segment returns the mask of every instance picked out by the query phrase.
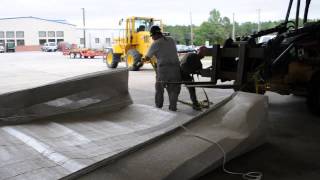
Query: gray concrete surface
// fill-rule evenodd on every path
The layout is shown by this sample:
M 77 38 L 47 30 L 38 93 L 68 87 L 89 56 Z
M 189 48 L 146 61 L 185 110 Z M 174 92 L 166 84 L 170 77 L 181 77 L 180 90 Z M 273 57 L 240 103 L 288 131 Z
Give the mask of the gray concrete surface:
M 172 143 L 163 149 L 153 148 L 166 154 L 153 153 L 147 154 L 144 144 L 177 128 L 181 125 L 194 120 L 192 116 L 185 115 L 182 110 L 177 113 L 163 111 L 151 106 L 135 104 L 131 105 L 131 98 L 128 92 L 128 72 L 124 69 L 104 71 L 62 80 L 42 85 L 43 81 L 39 81 L 37 87 L 23 87 L 21 91 L 8 92 L 0 95 L 0 118 L 2 122 L 10 123 L 14 122 L 16 125 L 3 124 L 0 128 L 0 133 L 3 137 L 0 148 L 0 156 L 2 160 L 0 166 L 1 179 L 56 179 L 66 177 L 79 177 L 79 173 L 90 172 L 90 177 L 94 179 L 105 179 L 106 167 L 111 169 L 108 173 L 113 179 L 116 174 L 120 177 L 127 176 L 137 179 L 161 179 L 190 178 L 198 175 L 211 164 L 219 165 L 222 155 L 214 153 L 219 149 L 215 145 L 202 142 L 194 137 L 193 141 L 182 133 L 180 144 L 176 143 L 174 137 L 161 141 L 166 143 L 173 139 Z M 238 155 L 262 143 L 266 109 L 264 96 L 252 95 L 240 93 L 225 102 L 225 106 L 215 106 L 193 122 L 187 126 L 197 133 L 218 142 L 230 157 Z M 130 170 L 126 168 L 124 173 L 111 168 L 113 164 L 110 160 L 123 156 L 142 145 L 140 149 L 144 157 L 163 157 L 153 159 L 154 163 L 148 166 L 147 160 L 132 160 L 135 162 L 139 161 L 140 165 Z M 154 73 L 149 70 L 149 74 L 137 73 L 130 74 L 132 91 L 139 90 L 150 90 L 150 85 L 154 83 Z M 191 148 L 177 156 L 171 149 L 178 149 L 187 144 L 191 147 L 198 146 L 195 149 Z M 159 170 L 151 177 L 141 172 L 146 166 Z M 51 69 L 40 68 L 42 77 L 50 77 Z M 204 163 L 201 157 L 205 155 L 211 157 L 215 156 L 215 160 Z M 44 66 L 53 61 L 46 62 L 28 61 L 33 65 L 37 63 Z M 94 168 L 106 164 L 98 175 L 97 170 L 89 172 Z M 34 69 L 25 71 L 25 78 Z M 86 116 L 79 116 L 79 110 L 86 113 Z M 255 115 L 246 115 L 250 110 Z M 64 66 L 62 62 L 56 66 Z M 194 166 L 200 162 L 202 166 Z M 98 108 L 101 114 L 96 114 Z M 27 125 L 20 123 L 28 121 Z M 163 161 L 170 156 L 169 161 Z M 208 147 L 213 151 L 207 152 Z M 64 75 L 64 70 L 59 72 Z M 13 56 L 22 54 L 10 54 Z M 200 131 L 205 130 L 208 134 Z M 241 107 L 236 106 L 243 103 Z M 168 163 L 172 165 L 169 169 Z M 242 116 L 239 121 L 238 116 Z M 159 167 L 163 167 L 161 172 Z M 190 167 L 194 171 L 189 171 Z M 89 174 L 83 178 L 87 178 Z
M 48 121 L 44 120 L 25 124 L 0 126 L 0 132 L 1 136 L 0 145 L 0 179 L 25 179 L 23 180 L 59 179 L 77 171 L 81 171 L 88 166 L 92 165 L 96 166 L 97 162 L 108 161 L 112 158 L 123 155 L 128 151 L 149 141 L 156 137 L 165 133 L 175 128 L 180 124 L 191 119 L 187 115 L 172 113 L 159 110 L 150 106 L 133 104 L 117 111 L 96 116 L 89 116 L 85 118 L 75 118 L 71 116 L 67 116 Z
M 4 53 L 0 54 L 0 64 L 1 68 L 0 79 L 0 94 L 26 89 L 54 82 L 63 79 L 94 72 L 108 70 L 108 69 L 100 56 L 93 59 L 71 59 L 67 56 L 63 56 L 61 52 L 21 52 L 19 53 Z M 154 85 L 155 75 L 152 68 L 148 63 L 141 68 L 141 71 L 134 72 L 130 72 L 129 79 L 129 89 L 135 102 L 142 104 L 154 105 Z M 206 90 L 213 102 L 214 101 L 219 101 L 232 93 L 234 91 L 222 90 Z M 182 105 L 179 110 L 194 115 L 198 113 L 198 112 L 190 110 L 189 106 Z M 186 88 L 182 88 L 180 99 L 189 101 L 189 96 Z M 202 90 L 198 90 L 199 100 L 204 100 L 205 98 Z M 165 100 L 164 109 L 167 109 L 168 103 L 166 97 Z M 125 68 L 125 63 L 120 63 L 119 68 Z
M 320 148 L 319 141 L 320 136 L 319 125 L 320 118 L 314 116 L 309 113 L 304 103 L 304 98 L 293 96 L 282 96 L 268 92 L 267 94 L 270 100 L 269 115 L 269 119 L 270 125 L 268 131 L 267 143 L 259 148 L 231 161 L 227 165 L 228 170 L 241 171 L 258 170 L 264 173 L 264 179 L 281 180 L 285 179 L 296 180 L 305 179 L 316 180 L 320 179 L 320 157 L 319 152 Z M 62 78 L 81 74 L 87 72 L 92 72 L 106 69 L 101 59 L 87 60 L 71 60 L 66 57 L 62 57 L 59 53 L 44 54 L 40 52 L 36 53 L 30 53 L 0 54 L 0 63 L 1 67 L 0 80 L 0 92 L 6 92 L 32 86 L 39 83 L 46 83 L 58 80 Z M 134 101 L 142 104 L 153 105 L 153 92 L 154 90 L 152 82 L 154 80 L 152 70 L 148 66 L 137 72 L 130 72 L 130 92 Z M 200 180 L 223 179 L 240 179 L 240 177 L 226 174 L 220 168 L 200 178 Z M 208 90 L 208 94 L 213 101 L 224 97 L 232 92 L 223 90 Z M 198 114 L 187 106 L 179 104 L 179 110 L 190 115 Z M 184 88 L 180 98 L 188 100 L 188 95 Z M 49 76 L 42 77 L 44 73 L 41 70 L 43 68 L 49 69 L 51 73 L 45 73 Z M 16 71 L 17 76 L 10 73 L 11 69 Z M 203 99 L 202 93 L 199 89 L 198 93 Z M 24 76 L 29 71 L 31 76 Z M 63 68 L 58 65 L 56 64 L 63 64 Z M 64 69 L 64 73 L 60 73 L 62 69 Z M 46 65 L 40 64 L 44 61 Z M 54 62 L 49 62 L 50 58 Z M 80 63 L 85 66 L 80 67 Z
M 320 179 L 320 146 L 319 142 L 320 136 L 320 117 L 310 114 L 305 104 L 305 99 L 302 97 L 292 96 L 294 95 L 283 96 L 270 92 L 267 93 L 269 100 L 269 121 L 270 125 L 268 129 L 267 138 L 267 143 L 253 151 L 235 159 L 229 162 L 226 167 L 230 170 L 243 172 L 248 171 L 259 171 L 263 172 L 265 180 L 316 180 Z M 198 179 L 201 180 L 224 179 L 237 180 L 242 178 L 224 173 L 220 168 Z
M 226 154 L 228 160 L 238 155 L 253 149 L 265 142 L 265 138 L 267 105 L 266 97 L 257 95 L 240 92 L 230 99 L 218 104 L 203 114 L 197 116 L 184 126 L 187 128 L 179 128 L 154 142 L 154 143 L 144 145 L 142 148 L 130 153 L 123 157 L 116 159 L 108 164 L 78 178 L 84 180 L 90 179 L 99 180 L 109 179 L 116 180 L 156 180 L 161 179 L 172 180 L 189 179 L 197 177 L 211 166 L 217 167 L 222 163 L 223 155 L 217 144 L 207 142 L 195 136 L 205 137 L 209 141 L 218 143 Z M 177 118 L 174 122 L 180 122 Z
M 132 103 L 132 101 L 128 91 L 128 71 L 125 69 L 116 69 L 118 70 L 110 71 L 106 70 L 66 79 L 40 86 L 10 93 L 0 94 L 0 125 L 15 124 L 19 124 L 40 119 L 47 119 L 56 116 L 73 113 L 79 117 L 90 114 L 94 115 L 125 107 Z
M 37 86 L 45 84 L 65 78 L 71 77 L 82 74 L 105 70 L 108 69 L 103 63 L 101 58 L 89 59 L 71 59 L 67 56 L 62 56 L 62 52 L 18 52 L 16 53 L 1 53 L 0 56 L 1 73 L 0 74 L 0 94 L 8 92 Z
M 1 124 L 0 133 L 3 137 L 0 142 L 0 156 L 1 160 L 0 167 L 0 179 L 49 179 L 57 179 L 77 172 L 91 165 L 96 166 L 96 162 L 102 162 L 119 155 L 173 129 L 186 122 L 190 121 L 192 117 L 185 114 L 183 109 L 176 113 L 160 110 L 151 106 L 142 105 L 135 104 L 118 107 L 118 111 L 101 115 L 81 117 L 77 116 L 60 116 L 46 120 L 49 117 L 76 111 L 80 109 L 87 109 L 91 111 L 96 108 L 95 104 L 99 105 L 100 109 L 108 110 L 117 107 L 118 103 L 114 98 L 122 96 L 121 102 L 131 102 L 131 97 L 127 96 L 128 88 L 128 74 L 126 70 L 115 70 L 97 73 L 92 73 L 88 76 L 69 77 L 95 71 L 99 68 L 67 62 L 68 69 L 62 70 L 58 68 L 64 64 L 69 59 L 60 59 L 41 61 L 37 57 L 32 61 L 24 60 L 25 67 L 38 67 L 36 68 L 19 68 L 20 61 L 10 61 L 11 67 L 19 67 L 6 72 L 13 75 L 14 80 L 18 83 L 32 77 L 33 84 L 21 85 L 19 90 L 16 86 L 11 86 L 12 82 L 2 79 L 2 83 L 8 88 L 0 97 L 1 121 L 13 122 L 17 125 Z M 147 75 L 142 72 L 129 75 L 134 78 L 149 77 L 140 79 L 132 80 L 130 92 L 145 91 L 152 92 L 154 74 L 151 70 L 146 70 Z M 16 53 L 18 54 L 5 54 L 13 59 L 23 59 L 23 56 L 34 55 L 43 56 L 44 59 L 50 57 L 60 58 L 58 54 Z M 140 100 L 148 101 L 152 95 L 142 94 Z M 87 67 L 80 70 L 71 72 L 67 70 L 80 67 Z M 224 99 L 225 95 L 216 99 L 215 103 Z M 166 177 L 167 173 L 159 173 L 159 177 Z M 5 67 L 7 59 L 1 59 Z M 27 120 L 32 121 L 25 124 L 19 124 Z M 58 77 L 54 72 L 59 69 Z M 19 78 L 23 73 L 25 79 Z M 241 140 L 234 145 L 238 147 Z M 109 104 L 109 106 L 100 106 L 103 101 L 103 105 Z M 29 74 L 38 76 L 28 77 Z M 53 66 L 53 62 L 60 62 Z M 176 164 L 178 168 L 182 162 Z M 97 103 L 91 99 L 99 100 Z M 251 145 L 247 143 L 246 148 Z M 34 121 L 40 118 L 43 120 Z M 47 69 L 42 67 L 52 67 Z M 228 114 L 229 110 L 224 112 Z M 198 114 L 195 110 L 193 113 Z M 43 77 L 38 79 L 35 77 Z M 232 151 L 233 148 L 227 150 Z

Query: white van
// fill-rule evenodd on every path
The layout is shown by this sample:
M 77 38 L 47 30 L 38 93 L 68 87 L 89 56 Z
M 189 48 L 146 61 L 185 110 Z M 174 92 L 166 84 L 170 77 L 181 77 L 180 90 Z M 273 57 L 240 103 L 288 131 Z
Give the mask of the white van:
M 3 44 L 0 44 L 0 53 L 4 53 L 5 52 L 5 48 Z
M 53 52 L 57 51 L 58 47 L 56 43 L 54 42 L 47 42 L 49 43 L 45 43 L 41 48 L 42 51 L 47 52 Z

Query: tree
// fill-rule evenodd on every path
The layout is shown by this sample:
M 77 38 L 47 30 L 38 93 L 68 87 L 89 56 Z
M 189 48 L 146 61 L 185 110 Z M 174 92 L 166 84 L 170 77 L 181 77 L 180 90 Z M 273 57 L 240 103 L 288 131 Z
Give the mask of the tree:
M 170 33 L 170 34 L 173 38 L 178 44 L 186 44 L 188 45 L 190 41 L 190 27 L 181 25 L 177 25 L 175 26 L 164 26 L 164 29 L 165 31 Z
M 212 44 L 223 44 L 225 39 L 231 37 L 232 31 L 232 25 L 230 19 L 227 17 L 222 17 L 219 11 L 214 8 L 209 14 L 207 21 L 205 21 L 199 26 L 194 26 L 194 45 L 203 45 L 207 40 Z M 185 26 L 178 25 L 174 26 L 165 26 L 165 31 L 170 33 L 173 38 L 180 44 L 189 44 L 190 38 L 190 26 Z M 236 36 L 244 36 L 252 34 L 258 30 L 258 24 L 254 22 L 245 22 L 241 24 L 235 22 Z M 268 29 L 276 26 L 284 21 L 273 21 L 261 22 L 261 30 Z M 301 19 L 299 23 L 303 23 Z M 315 21 L 317 20 L 312 20 Z
M 208 21 L 204 22 L 200 25 L 200 27 L 195 29 L 195 44 L 197 45 L 201 45 L 205 43 L 205 41 L 209 41 L 210 44 L 223 43 L 223 41 L 231 35 L 232 27 L 230 20 L 228 17 L 221 17 L 219 10 L 213 9 L 214 10 L 210 11 L 210 15 L 208 19 Z

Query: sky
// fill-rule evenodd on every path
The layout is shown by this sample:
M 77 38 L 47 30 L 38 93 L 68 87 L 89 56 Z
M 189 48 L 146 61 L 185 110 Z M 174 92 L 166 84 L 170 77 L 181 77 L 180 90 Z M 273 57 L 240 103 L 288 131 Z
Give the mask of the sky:
M 117 28 L 119 20 L 130 16 L 144 16 L 162 19 L 163 23 L 167 25 L 190 25 L 190 13 L 193 25 L 198 25 L 207 20 L 209 16 L 209 12 L 213 9 L 219 10 L 222 16 L 228 17 L 232 20 L 233 12 L 235 15 L 235 21 L 242 23 L 247 21 L 258 22 L 258 9 L 260 9 L 260 17 L 261 21 L 277 20 L 284 19 L 286 12 L 289 0 L 157 0 L 95 0 L 1 0 L 0 12 L 0 18 L 31 16 L 48 19 L 62 19 L 66 20 L 70 23 L 82 27 L 82 8 L 85 8 L 86 16 L 86 27 L 97 28 Z M 309 17 L 314 19 L 316 18 L 320 19 L 320 11 L 315 11 L 320 8 L 320 0 L 313 0 L 311 3 Z

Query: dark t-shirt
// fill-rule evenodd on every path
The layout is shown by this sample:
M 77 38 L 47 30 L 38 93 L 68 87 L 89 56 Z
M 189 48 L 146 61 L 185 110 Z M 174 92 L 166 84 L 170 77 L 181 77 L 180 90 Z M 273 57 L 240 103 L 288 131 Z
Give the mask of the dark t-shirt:
M 180 63 L 181 71 L 186 74 L 191 74 L 196 72 L 197 71 L 202 69 L 201 57 L 198 54 L 194 53 L 189 53 L 183 56 L 185 57 L 182 58 Z

